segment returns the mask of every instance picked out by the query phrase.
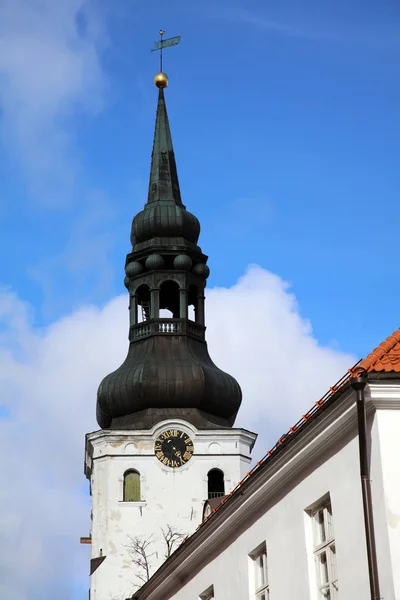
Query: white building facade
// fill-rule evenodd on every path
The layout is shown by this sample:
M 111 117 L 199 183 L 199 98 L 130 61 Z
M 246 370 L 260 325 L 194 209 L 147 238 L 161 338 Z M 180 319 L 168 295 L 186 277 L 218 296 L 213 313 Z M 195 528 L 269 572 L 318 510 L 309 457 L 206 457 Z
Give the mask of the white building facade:
M 132 599 L 137 600 L 269 600 L 278 599 L 318 600 L 323 599 L 349 600 L 373 598 L 370 586 L 370 570 L 368 564 L 362 490 L 360 475 L 359 434 L 355 392 L 348 382 L 295 434 L 257 468 L 224 504 L 220 506 L 192 537 L 184 543 L 147 584 Z M 365 390 L 365 402 L 367 418 L 367 448 L 369 459 L 372 496 L 373 534 L 375 538 L 380 596 L 383 600 L 400 600 L 400 377 L 375 379 L 372 372 Z
M 92 544 L 92 557 L 103 559 L 91 577 L 90 597 L 99 600 L 124 600 L 145 582 L 185 537 L 193 533 L 201 520 L 204 503 L 209 497 L 227 495 L 245 475 L 249 471 L 250 455 L 256 435 L 241 429 L 199 430 L 189 423 L 179 419 L 159 422 L 150 430 L 135 431 L 101 430 L 87 435 L 85 469 L 91 484 L 92 508 L 91 540 Z M 177 468 L 166 465 L 156 455 L 157 441 L 165 434 L 184 434 L 181 439 L 190 439 L 193 446 L 193 454 L 187 462 Z M 139 485 L 134 491 L 139 497 L 126 497 L 124 487 L 127 475 L 131 473 L 138 475 Z M 213 491 L 210 479 L 215 472 L 222 477 L 223 488 Z

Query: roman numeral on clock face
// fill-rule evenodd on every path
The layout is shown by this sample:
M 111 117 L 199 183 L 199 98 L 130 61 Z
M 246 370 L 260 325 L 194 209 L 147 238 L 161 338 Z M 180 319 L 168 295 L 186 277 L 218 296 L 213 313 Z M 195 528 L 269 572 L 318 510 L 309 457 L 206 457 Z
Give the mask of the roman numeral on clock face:
M 171 468 L 178 468 L 184 465 L 192 458 L 194 450 L 194 445 L 192 440 L 186 433 L 176 429 L 167 429 L 159 435 L 154 444 L 154 452 L 157 459 L 163 464 Z

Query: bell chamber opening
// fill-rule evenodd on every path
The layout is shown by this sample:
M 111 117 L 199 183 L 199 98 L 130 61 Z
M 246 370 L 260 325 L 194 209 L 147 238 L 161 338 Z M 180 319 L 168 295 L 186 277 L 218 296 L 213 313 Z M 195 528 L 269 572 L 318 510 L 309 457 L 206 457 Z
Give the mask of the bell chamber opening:
M 140 322 L 150 320 L 151 316 L 151 301 L 150 288 L 147 284 L 142 284 L 137 290 L 135 296 L 134 308 L 135 312 L 134 319 L 134 324 Z
M 159 293 L 160 299 L 160 309 L 168 311 L 168 318 L 181 318 L 180 309 L 180 290 L 179 286 L 177 282 L 171 280 L 167 280 L 161 284 Z
M 214 468 L 208 472 L 208 499 L 210 499 L 225 496 L 224 472 L 217 468 Z

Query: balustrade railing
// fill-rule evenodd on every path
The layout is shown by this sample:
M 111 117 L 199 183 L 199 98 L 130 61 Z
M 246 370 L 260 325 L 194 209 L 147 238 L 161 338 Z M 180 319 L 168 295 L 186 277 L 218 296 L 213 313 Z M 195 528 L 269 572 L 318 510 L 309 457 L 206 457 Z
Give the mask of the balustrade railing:
M 208 492 L 208 499 L 219 498 L 217 497 L 222 497 L 226 494 L 223 492 Z
M 181 323 L 179 322 L 172 322 L 162 321 L 164 322 L 159 322 L 159 332 L 162 333 L 181 333 Z
M 162 318 L 164 319 L 150 319 L 131 326 L 131 332 L 130 339 L 134 341 L 142 339 L 151 335 L 187 335 L 199 340 L 204 340 L 204 335 L 205 327 L 187 319 Z
M 147 324 L 140 323 L 139 326 L 134 327 L 134 339 L 141 339 L 141 338 L 149 336 L 151 333 L 151 325 Z
M 187 327 L 187 333 L 192 336 L 197 338 L 202 339 L 204 335 L 204 326 L 198 324 L 194 322 L 189 321 Z

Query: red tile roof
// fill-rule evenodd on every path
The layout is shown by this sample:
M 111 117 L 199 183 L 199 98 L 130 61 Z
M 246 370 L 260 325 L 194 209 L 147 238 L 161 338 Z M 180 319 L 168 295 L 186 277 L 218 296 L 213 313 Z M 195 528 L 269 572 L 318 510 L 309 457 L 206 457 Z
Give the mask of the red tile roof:
M 224 505 L 229 499 L 255 472 L 262 465 L 280 449 L 282 445 L 286 442 L 331 398 L 353 378 L 357 376 L 363 371 L 372 372 L 396 372 L 400 373 L 400 327 L 376 348 L 365 358 L 356 363 L 335 385 L 331 387 L 325 395 L 313 405 L 309 411 L 300 418 L 298 422 L 289 429 L 266 454 L 236 486 L 230 493 L 229 496 L 225 496 L 219 504 L 213 508 L 212 512 L 198 527 L 198 529 Z
M 400 372 L 400 329 L 398 329 L 376 348 L 364 359 L 356 366 L 359 368 L 364 369 L 368 372 Z

